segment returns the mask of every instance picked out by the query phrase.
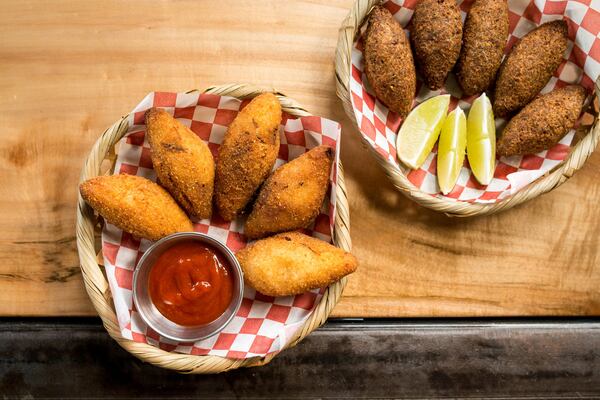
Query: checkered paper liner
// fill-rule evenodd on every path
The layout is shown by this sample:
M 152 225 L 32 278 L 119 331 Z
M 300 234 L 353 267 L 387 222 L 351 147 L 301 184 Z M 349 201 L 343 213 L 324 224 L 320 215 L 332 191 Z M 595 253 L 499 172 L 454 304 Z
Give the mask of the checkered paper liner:
M 494 177 L 488 186 L 479 185 L 472 173 L 466 158 L 455 187 L 450 193 L 444 196 L 439 189 L 436 170 L 437 146 L 431 152 L 422 166 L 416 170 L 411 170 L 398 163 L 396 149 L 396 139 L 402 120 L 377 99 L 366 78 L 363 62 L 363 36 L 367 25 L 364 24 L 353 46 L 350 85 L 352 103 L 357 124 L 363 137 L 379 156 L 394 167 L 404 172 L 411 183 L 424 192 L 436 197 L 457 201 L 484 203 L 494 203 L 511 195 L 558 166 L 568 155 L 576 133 L 572 129 L 559 143 L 550 149 L 536 154 L 500 158 L 497 162 Z M 505 51 L 506 55 L 517 41 L 541 23 L 564 18 L 568 25 L 569 43 L 562 63 L 542 91 L 547 93 L 556 88 L 575 83 L 582 85 L 592 93 L 595 81 L 600 73 L 600 0 L 543 1 L 509 0 L 509 35 Z M 417 75 L 417 94 L 414 106 L 433 96 L 447 93 L 452 95 L 450 109 L 459 106 L 468 112 L 471 104 L 478 96 L 463 96 L 453 73 L 450 73 L 443 90 L 430 91 Z M 417 0 L 395 0 L 382 3 L 407 31 Z M 458 1 L 463 23 L 473 0 Z M 507 121 L 496 119 L 497 131 L 499 135 Z
M 133 271 L 142 254 L 153 243 L 144 239 L 140 240 L 106 222 L 102 234 L 102 249 L 106 272 L 115 305 L 115 309 L 123 337 L 156 346 L 164 350 L 197 355 L 213 355 L 238 359 L 266 355 L 283 349 L 301 327 L 321 299 L 324 289 L 317 289 L 295 296 L 273 298 L 262 294 L 249 287 L 245 287 L 243 301 L 237 314 L 222 332 L 210 338 L 192 343 L 181 343 L 162 337 L 146 325 L 136 310 L 132 300 L 132 285 Z M 118 152 L 114 173 L 137 175 L 156 180 L 150 156 L 150 149 L 145 136 L 144 112 L 152 107 L 160 107 L 166 110 L 205 141 L 215 157 L 228 126 L 249 100 L 242 101 L 231 97 L 195 93 L 172 93 L 156 92 L 148 94 L 129 116 L 129 129 L 117 145 Z M 281 144 L 275 168 L 323 143 L 335 149 L 335 160 L 330 178 L 331 185 L 319 215 L 313 225 L 304 232 L 331 243 L 334 224 L 336 203 L 335 190 L 337 179 L 341 128 L 339 123 L 315 116 L 295 117 L 284 112 L 280 129 Z M 234 252 L 245 247 L 247 242 L 243 234 L 243 220 L 240 218 L 230 223 L 225 221 L 215 212 L 211 219 L 194 221 L 195 230 L 207 234 L 223 243 Z

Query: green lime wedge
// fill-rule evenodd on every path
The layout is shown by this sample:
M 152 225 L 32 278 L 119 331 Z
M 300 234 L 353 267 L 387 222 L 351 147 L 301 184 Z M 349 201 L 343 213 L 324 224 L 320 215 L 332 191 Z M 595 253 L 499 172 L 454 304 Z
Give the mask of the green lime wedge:
M 461 108 L 457 107 L 454 111 L 449 114 L 445 120 L 442 127 L 438 146 L 437 165 L 437 177 L 440 188 L 443 194 L 448 194 L 454 188 L 464 161 L 467 142 L 467 123 L 465 115 Z
M 438 138 L 443 122 L 446 117 L 448 108 L 450 101 L 450 95 L 440 95 L 429 99 L 417 106 L 407 117 L 403 123 L 398 134 L 397 143 L 397 151 L 398 157 L 402 163 L 413 169 L 418 169 L 426 159 Z
M 484 93 L 473 102 L 467 121 L 467 155 L 471 169 L 478 182 L 483 185 L 488 185 L 491 181 L 493 177 L 495 168 L 496 138 L 494 119 L 491 102 Z

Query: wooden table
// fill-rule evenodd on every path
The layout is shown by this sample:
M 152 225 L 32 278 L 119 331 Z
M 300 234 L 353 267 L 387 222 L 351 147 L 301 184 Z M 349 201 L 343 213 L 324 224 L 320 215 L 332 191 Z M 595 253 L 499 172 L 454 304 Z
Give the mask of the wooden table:
M 496 216 L 468 219 L 451 219 L 419 207 L 397 193 L 361 143 L 335 94 L 333 63 L 338 28 L 353 0 L 315 1 L 107 1 L 95 3 L 64 0 L 56 2 L 31 1 L 5 2 L 0 13 L 0 210 L 0 315 L 94 315 L 82 284 L 74 236 L 76 190 L 80 167 L 90 148 L 103 130 L 132 108 L 150 90 L 179 91 L 232 82 L 246 82 L 274 88 L 301 102 L 311 112 L 343 123 L 342 153 L 350 197 L 354 251 L 362 265 L 351 278 L 343 298 L 334 311 L 335 316 L 377 317 L 569 315 L 600 315 L 600 153 L 596 153 L 573 179 L 550 194 Z

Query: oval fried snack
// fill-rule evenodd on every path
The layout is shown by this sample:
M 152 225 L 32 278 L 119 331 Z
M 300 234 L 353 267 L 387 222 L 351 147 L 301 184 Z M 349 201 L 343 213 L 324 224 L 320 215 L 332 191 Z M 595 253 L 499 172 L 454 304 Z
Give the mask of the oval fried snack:
M 573 127 L 581 113 L 586 96 L 585 88 L 577 85 L 557 89 L 535 99 L 510 120 L 497 143 L 497 153 L 501 156 L 506 156 L 537 153 L 549 148 L 555 144 Z
M 544 23 L 530 32 L 514 45 L 511 52 L 501 65 L 496 82 L 493 106 L 495 116 L 504 117 L 520 109 L 530 102 L 542 89 L 563 60 L 563 54 L 567 47 L 567 23 L 561 20 Z
M 263 186 L 245 225 L 245 235 L 252 239 L 266 236 L 271 234 L 299 229 L 308 227 L 318 215 L 325 195 L 327 191 L 334 152 L 330 147 L 322 145 L 314 148 L 280 167 L 272 173 Z
M 212 211 L 212 200 L 215 170 L 214 159 L 207 144 L 188 128 L 182 124 L 165 111 L 160 109 L 152 108 L 146 112 L 146 120 L 148 139 L 151 149 L 151 159 L 161 185 L 166 188 L 184 209 L 191 215 L 201 219 L 210 218 Z
M 347 275 L 355 271 L 357 267 L 357 260 L 352 254 L 318 239 L 296 232 L 287 232 L 269 238 L 260 240 L 235 254 L 242 268 L 246 282 L 260 292 L 270 296 L 285 296 L 299 294 L 315 288 L 325 287 Z
M 184 212 L 166 190 L 148 179 L 136 176 L 121 174 L 122 175 L 100 176 L 88 180 L 80 184 L 80 192 L 83 199 L 103 217 L 109 222 L 139 238 L 144 238 L 154 241 L 173 233 L 193 231 L 193 225 Z
M 390 110 L 404 117 L 410 112 L 416 90 L 416 75 L 412 53 L 405 32 L 389 11 L 381 6 L 377 6 L 370 12 L 364 45 L 365 74 L 378 99 L 382 101 Z
M 279 128 L 282 117 L 281 106 L 276 96 L 271 93 L 263 93 L 252 100 L 245 108 L 240 111 L 227 130 L 222 144 L 219 149 L 219 154 L 216 165 L 215 196 L 215 204 L 220 215 L 227 221 L 233 220 L 244 208 L 271 171 L 276 160 L 280 145 Z
M 454 66 L 459 56 L 462 42 L 462 22 L 459 9 L 455 0 L 420 0 L 416 5 L 412 20 L 411 39 L 415 52 L 415 58 L 421 69 L 426 84 L 432 91 L 443 87 L 447 76 Z
M 457 66 L 457 79 L 465 95 L 473 95 L 487 90 L 493 83 L 497 72 L 501 64 L 503 54 L 509 32 L 508 7 L 506 0 L 476 0 L 472 5 L 467 15 L 464 28 L 463 41 L 459 60 Z

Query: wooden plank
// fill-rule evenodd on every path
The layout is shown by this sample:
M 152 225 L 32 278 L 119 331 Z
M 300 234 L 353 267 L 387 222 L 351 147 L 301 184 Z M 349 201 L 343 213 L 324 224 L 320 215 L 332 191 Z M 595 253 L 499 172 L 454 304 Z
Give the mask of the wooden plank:
M 310 112 L 340 121 L 344 131 L 342 151 L 350 196 L 354 250 L 361 263 L 333 314 L 337 316 L 419 316 L 548 315 L 600 315 L 600 257 L 598 239 L 600 232 L 600 155 L 596 153 L 571 181 L 552 193 L 497 216 L 468 219 L 450 219 L 417 206 L 397 192 L 362 145 L 335 94 L 333 59 L 339 26 L 353 1 L 240 1 L 198 2 L 194 1 L 80 2 L 63 0 L 56 2 L 29 1 L 6 3 L 0 16 L 0 177 L 0 315 L 89 315 L 94 313 L 82 286 L 74 240 L 76 185 L 83 160 L 98 135 L 152 90 L 179 91 L 232 82 L 247 82 L 277 89 L 301 102 Z
M 271 363 L 259 368 L 241 369 L 216 375 L 182 375 L 142 363 L 119 347 L 106 333 L 97 321 L 57 323 L 52 321 L 39 323 L 0 322 L 0 392 L 9 398 L 156 398 L 157 394 L 184 399 L 199 398 L 330 398 L 596 398 L 600 397 L 600 325 L 599 321 L 530 323 L 480 322 L 463 323 L 443 322 L 352 324 L 329 322 L 295 347 L 277 356 Z

